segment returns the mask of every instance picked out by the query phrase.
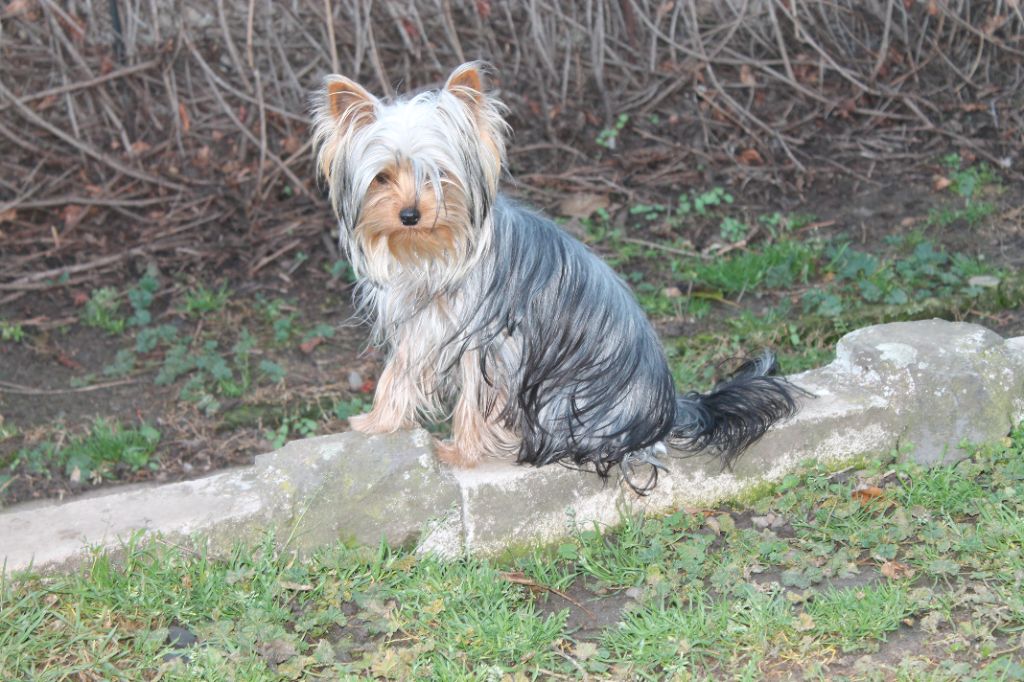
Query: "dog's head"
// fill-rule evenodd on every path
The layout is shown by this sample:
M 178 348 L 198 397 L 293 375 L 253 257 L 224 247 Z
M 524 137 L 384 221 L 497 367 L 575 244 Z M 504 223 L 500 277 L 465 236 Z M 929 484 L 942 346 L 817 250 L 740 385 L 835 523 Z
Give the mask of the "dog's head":
M 502 116 L 504 107 L 484 90 L 480 63 L 463 64 L 452 73 L 443 88 L 390 102 L 381 101 L 355 82 L 338 75 L 329 76 L 317 96 L 314 117 L 314 137 L 318 151 L 318 167 L 329 188 L 330 200 L 341 225 L 341 238 L 358 273 L 385 282 L 397 269 L 435 271 L 448 280 L 467 270 L 489 237 L 490 215 L 504 162 L 507 127 Z

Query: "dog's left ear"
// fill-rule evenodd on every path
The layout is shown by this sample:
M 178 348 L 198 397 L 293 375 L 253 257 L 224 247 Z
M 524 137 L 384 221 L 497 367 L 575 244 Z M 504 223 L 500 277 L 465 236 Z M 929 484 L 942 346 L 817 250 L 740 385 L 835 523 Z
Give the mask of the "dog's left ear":
M 471 113 L 477 127 L 483 146 L 489 153 L 489 162 L 485 164 L 488 188 L 491 193 L 496 192 L 502 165 L 505 160 L 505 138 L 508 130 L 502 115 L 505 108 L 497 99 L 485 92 L 483 75 L 487 66 L 484 62 L 475 61 L 461 65 L 452 72 L 445 85 L 444 89 L 462 103 Z
M 445 89 L 454 95 L 476 112 L 484 101 L 483 81 L 480 62 L 470 62 L 457 67 L 449 77 L 445 85 Z

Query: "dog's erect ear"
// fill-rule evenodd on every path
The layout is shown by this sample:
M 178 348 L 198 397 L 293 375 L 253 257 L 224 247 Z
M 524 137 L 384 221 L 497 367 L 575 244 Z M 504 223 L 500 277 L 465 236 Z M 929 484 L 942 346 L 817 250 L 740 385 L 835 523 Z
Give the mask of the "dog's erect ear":
M 484 98 L 483 81 L 480 62 L 469 62 L 456 68 L 449 77 L 444 88 L 473 109 L 479 108 Z
M 443 89 L 462 103 L 470 113 L 479 133 L 483 148 L 489 151 L 489 158 L 485 164 L 485 168 L 489 192 L 496 192 L 502 165 L 505 158 L 505 136 L 508 128 L 502 117 L 504 106 L 496 99 L 485 91 L 483 76 L 487 69 L 487 64 L 476 61 L 464 64 L 455 69 L 449 77 Z
M 360 126 L 373 121 L 376 116 L 376 110 L 379 103 L 377 99 L 358 84 L 340 75 L 333 75 L 327 77 L 324 95 L 326 99 L 327 110 L 335 121 L 344 121 L 353 126 Z

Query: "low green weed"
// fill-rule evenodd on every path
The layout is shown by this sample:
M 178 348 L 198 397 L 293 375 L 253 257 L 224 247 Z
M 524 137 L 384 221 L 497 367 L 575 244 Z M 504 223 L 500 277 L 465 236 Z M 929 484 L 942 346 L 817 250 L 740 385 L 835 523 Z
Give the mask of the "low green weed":
M 200 284 L 184 294 L 182 311 L 189 317 L 197 318 L 207 314 L 222 311 L 231 295 L 228 285 L 225 283 L 215 290 Z
M 127 321 L 120 313 L 121 301 L 117 289 L 112 287 L 102 287 L 93 290 L 88 300 L 85 304 L 82 315 L 82 323 L 88 326 L 100 329 L 112 335 L 120 334 L 126 329 Z
M 949 299 L 955 296 L 977 297 L 984 293 L 980 288 L 970 286 L 969 278 L 978 274 L 998 274 L 997 270 L 986 265 L 983 260 L 962 254 L 951 255 L 926 240 L 917 243 L 909 252 L 888 258 L 857 250 L 845 243 L 826 247 L 825 256 L 828 260 L 822 271 L 833 278 L 831 286 L 807 292 L 802 300 L 804 310 L 833 318 L 845 313 L 851 304 L 881 304 L 891 306 L 903 306 L 931 299 Z
M 298 332 L 296 321 L 298 314 L 287 302 L 279 298 L 268 301 L 260 298 L 257 304 L 265 321 L 272 327 L 274 342 L 278 345 L 283 345 L 289 342 Z
M 144 423 L 136 427 L 125 427 L 113 420 L 97 419 L 86 433 L 42 442 L 32 446 L 20 449 L 8 458 L 5 467 L 11 471 L 23 468 L 32 473 L 44 474 L 55 469 L 63 471 L 73 482 L 115 478 L 119 470 L 137 471 L 142 468 L 152 468 L 156 467 L 155 452 L 162 435 L 156 428 Z
M 283 418 L 276 428 L 264 430 L 264 436 L 274 449 L 280 449 L 289 440 L 297 438 L 306 438 L 316 435 L 319 429 L 317 420 L 307 417 L 295 416 Z
M 194 404 L 209 416 L 219 412 L 222 398 L 241 398 L 258 382 L 272 384 L 280 382 L 286 376 L 286 370 L 276 362 L 267 358 L 260 358 L 254 369 L 253 355 L 258 340 L 243 326 L 230 350 L 224 350 L 217 339 L 207 339 L 197 346 L 168 332 L 166 339 L 169 344 L 154 380 L 158 386 L 169 385 L 184 377 L 188 377 L 179 393 L 180 399 Z
M 151 266 L 134 286 L 127 291 L 127 297 L 134 313 L 128 320 L 128 325 L 136 327 L 143 327 L 151 323 L 152 316 L 149 310 L 159 289 L 159 283 L 157 271 Z
M 332 279 L 341 279 L 347 283 L 352 284 L 358 280 L 354 270 L 348 261 L 339 259 L 329 265 L 325 265 L 325 269 Z
M 959 206 L 933 208 L 925 221 L 927 226 L 947 227 L 962 221 L 971 229 L 996 211 L 996 204 L 981 198 L 985 190 L 1001 191 L 1001 179 L 985 162 L 964 168 L 961 157 L 954 153 L 941 159 L 950 183 L 950 188 L 957 196 L 960 201 Z
M 684 276 L 697 286 L 715 288 L 727 294 L 737 294 L 763 287 L 775 289 L 792 287 L 798 284 L 806 284 L 817 272 L 817 261 L 822 249 L 818 243 L 784 240 L 767 244 L 757 250 L 749 250 L 711 261 L 693 261 Z
M 370 401 L 361 397 L 357 396 L 348 400 L 336 402 L 331 410 L 331 415 L 340 420 L 346 420 L 350 417 L 368 412 L 372 405 Z
M 21 324 L 10 322 L 6 320 L 0 319 L 0 341 L 8 341 L 16 343 L 23 341 L 25 337 L 25 333 Z
M 623 113 L 618 116 L 612 126 L 604 129 L 600 131 L 595 140 L 597 144 L 610 150 L 615 150 L 617 143 L 618 137 L 629 121 L 631 117 L 627 114 Z
M 120 291 L 113 287 L 102 287 L 93 290 L 83 309 L 81 317 L 82 323 L 88 326 L 100 329 L 112 335 L 122 334 L 128 326 L 143 327 L 149 324 L 152 319 L 149 309 L 159 288 L 159 282 L 155 268 L 149 268 L 136 284 L 127 290 L 125 295 L 132 310 L 131 316 L 126 318 L 121 311 L 122 304 Z

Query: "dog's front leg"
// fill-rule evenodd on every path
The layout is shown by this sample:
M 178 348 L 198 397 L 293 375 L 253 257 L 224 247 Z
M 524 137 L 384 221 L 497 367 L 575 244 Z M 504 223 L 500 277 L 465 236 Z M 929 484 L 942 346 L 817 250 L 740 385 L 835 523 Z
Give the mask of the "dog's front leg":
M 484 455 L 514 455 L 519 449 L 519 439 L 502 425 L 497 422 L 497 413 L 501 411 L 502 404 L 490 398 L 502 399 L 508 393 L 503 387 L 489 385 L 482 377 L 478 351 L 468 351 L 462 356 L 459 366 L 461 390 L 452 415 L 452 439 L 436 443 L 438 459 L 453 466 L 464 467 L 474 467 Z
M 382 372 L 375 391 L 373 409 L 368 413 L 351 417 L 349 423 L 352 429 L 359 432 L 370 434 L 395 432 L 396 430 L 414 427 L 416 389 L 414 381 L 403 353 L 395 353 Z

